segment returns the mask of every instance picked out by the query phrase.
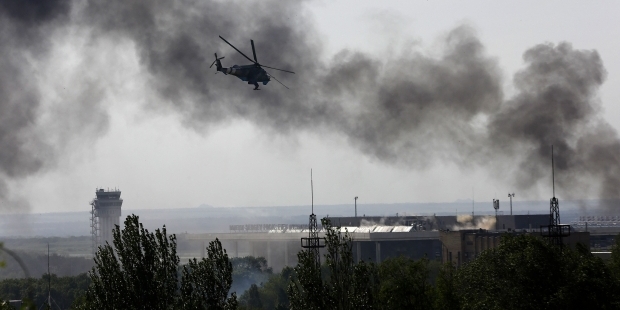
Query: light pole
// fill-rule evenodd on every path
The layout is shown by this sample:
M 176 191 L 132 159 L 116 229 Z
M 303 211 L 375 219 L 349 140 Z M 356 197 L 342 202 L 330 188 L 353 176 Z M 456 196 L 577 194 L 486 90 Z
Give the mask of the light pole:
M 512 215 L 512 199 L 515 195 L 515 193 L 509 193 L 508 196 L 510 199 L 510 215 Z
M 358 197 L 356 197 L 358 196 L 354 197 L 355 203 L 355 216 L 357 219 L 357 208 L 356 204 Z
M 498 229 L 497 216 L 498 211 L 500 206 L 499 205 L 499 199 L 493 199 L 493 208 L 495 209 L 496 227 L 495 229 L 497 230 Z

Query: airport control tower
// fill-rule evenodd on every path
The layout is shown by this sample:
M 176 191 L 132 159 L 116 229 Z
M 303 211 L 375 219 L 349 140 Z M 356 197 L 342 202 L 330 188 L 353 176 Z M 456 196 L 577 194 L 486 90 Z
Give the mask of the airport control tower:
M 95 254 L 99 245 L 103 245 L 106 241 L 111 244 L 113 240 L 112 231 L 119 222 L 121 214 L 121 208 L 123 201 L 120 197 L 121 191 L 117 189 L 110 190 L 96 189 L 96 198 L 91 203 L 91 229 L 92 247 L 93 255 Z

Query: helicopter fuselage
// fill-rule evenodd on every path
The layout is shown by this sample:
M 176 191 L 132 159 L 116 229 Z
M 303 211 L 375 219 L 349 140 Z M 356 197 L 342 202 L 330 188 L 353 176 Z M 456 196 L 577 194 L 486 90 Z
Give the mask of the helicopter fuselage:
M 228 75 L 233 75 L 242 80 L 247 82 L 248 84 L 252 84 L 256 85 L 259 83 L 266 85 L 271 80 L 269 76 L 264 69 L 260 68 L 255 65 L 244 65 L 240 66 L 235 64 L 234 66 L 228 68 L 222 67 L 217 70 L 221 72 Z

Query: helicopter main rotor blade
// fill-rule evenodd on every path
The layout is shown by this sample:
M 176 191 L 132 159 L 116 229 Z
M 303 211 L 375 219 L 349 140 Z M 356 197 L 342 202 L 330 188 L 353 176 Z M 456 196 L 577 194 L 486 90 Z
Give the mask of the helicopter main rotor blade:
M 287 89 L 289 89 L 289 88 L 272 75 L 268 72 L 265 69 L 265 71 L 268 75 L 279 83 Z
M 264 67 L 272 69 L 289 73 L 295 74 L 294 72 L 286 70 L 276 68 L 267 66 L 260 64 L 256 61 L 251 59 L 239 50 L 225 39 L 221 36 L 219 36 L 220 38 L 238 52 L 247 59 L 253 63 L 261 67 Z M 254 47 L 253 40 L 251 41 L 252 45 L 254 54 L 255 59 L 256 59 Z
M 247 56 L 244 54 L 234 46 L 221 36 L 219 36 L 221 39 L 232 47 L 243 56 L 250 61 L 256 64 L 258 64 L 258 63 L 251 59 Z
M 253 40 L 251 40 L 251 44 L 254 58 L 254 60 L 257 64 L 258 63 L 256 54 Z
M 267 66 L 260 64 L 257 63 L 259 66 L 268 68 L 276 70 L 285 72 L 295 74 L 295 72 L 290 71 L 276 68 Z

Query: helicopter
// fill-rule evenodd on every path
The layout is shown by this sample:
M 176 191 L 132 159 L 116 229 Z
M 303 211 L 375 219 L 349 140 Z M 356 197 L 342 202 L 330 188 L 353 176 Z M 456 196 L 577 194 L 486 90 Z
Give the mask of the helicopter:
M 253 40 L 251 40 L 251 44 L 254 58 L 254 61 L 244 54 L 234 46 L 221 36 L 219 36 L 220 38 L 247 59 L 253 63 L 249 65 L 237 65 L 227 68 L 223 67 L 220 60 L 225 58 L 224 57 L 218 58 L 217 53 L 215 53 L 215 59 L 209 68 L 213 67 L 214 63 L 216 66 L 217 72 L 222 72 L 226 75 L 233 75 L 246 82 L 255 86 L 254 90 L 259 90 L 259 82 L 265 85 L 273 78 L 275 80 L 286 88 L 289 89 L 289 88 L 266 71 L 263 67 L 285 72 L 294 74 L 294 72 L 267 66 L 258 63 Z

